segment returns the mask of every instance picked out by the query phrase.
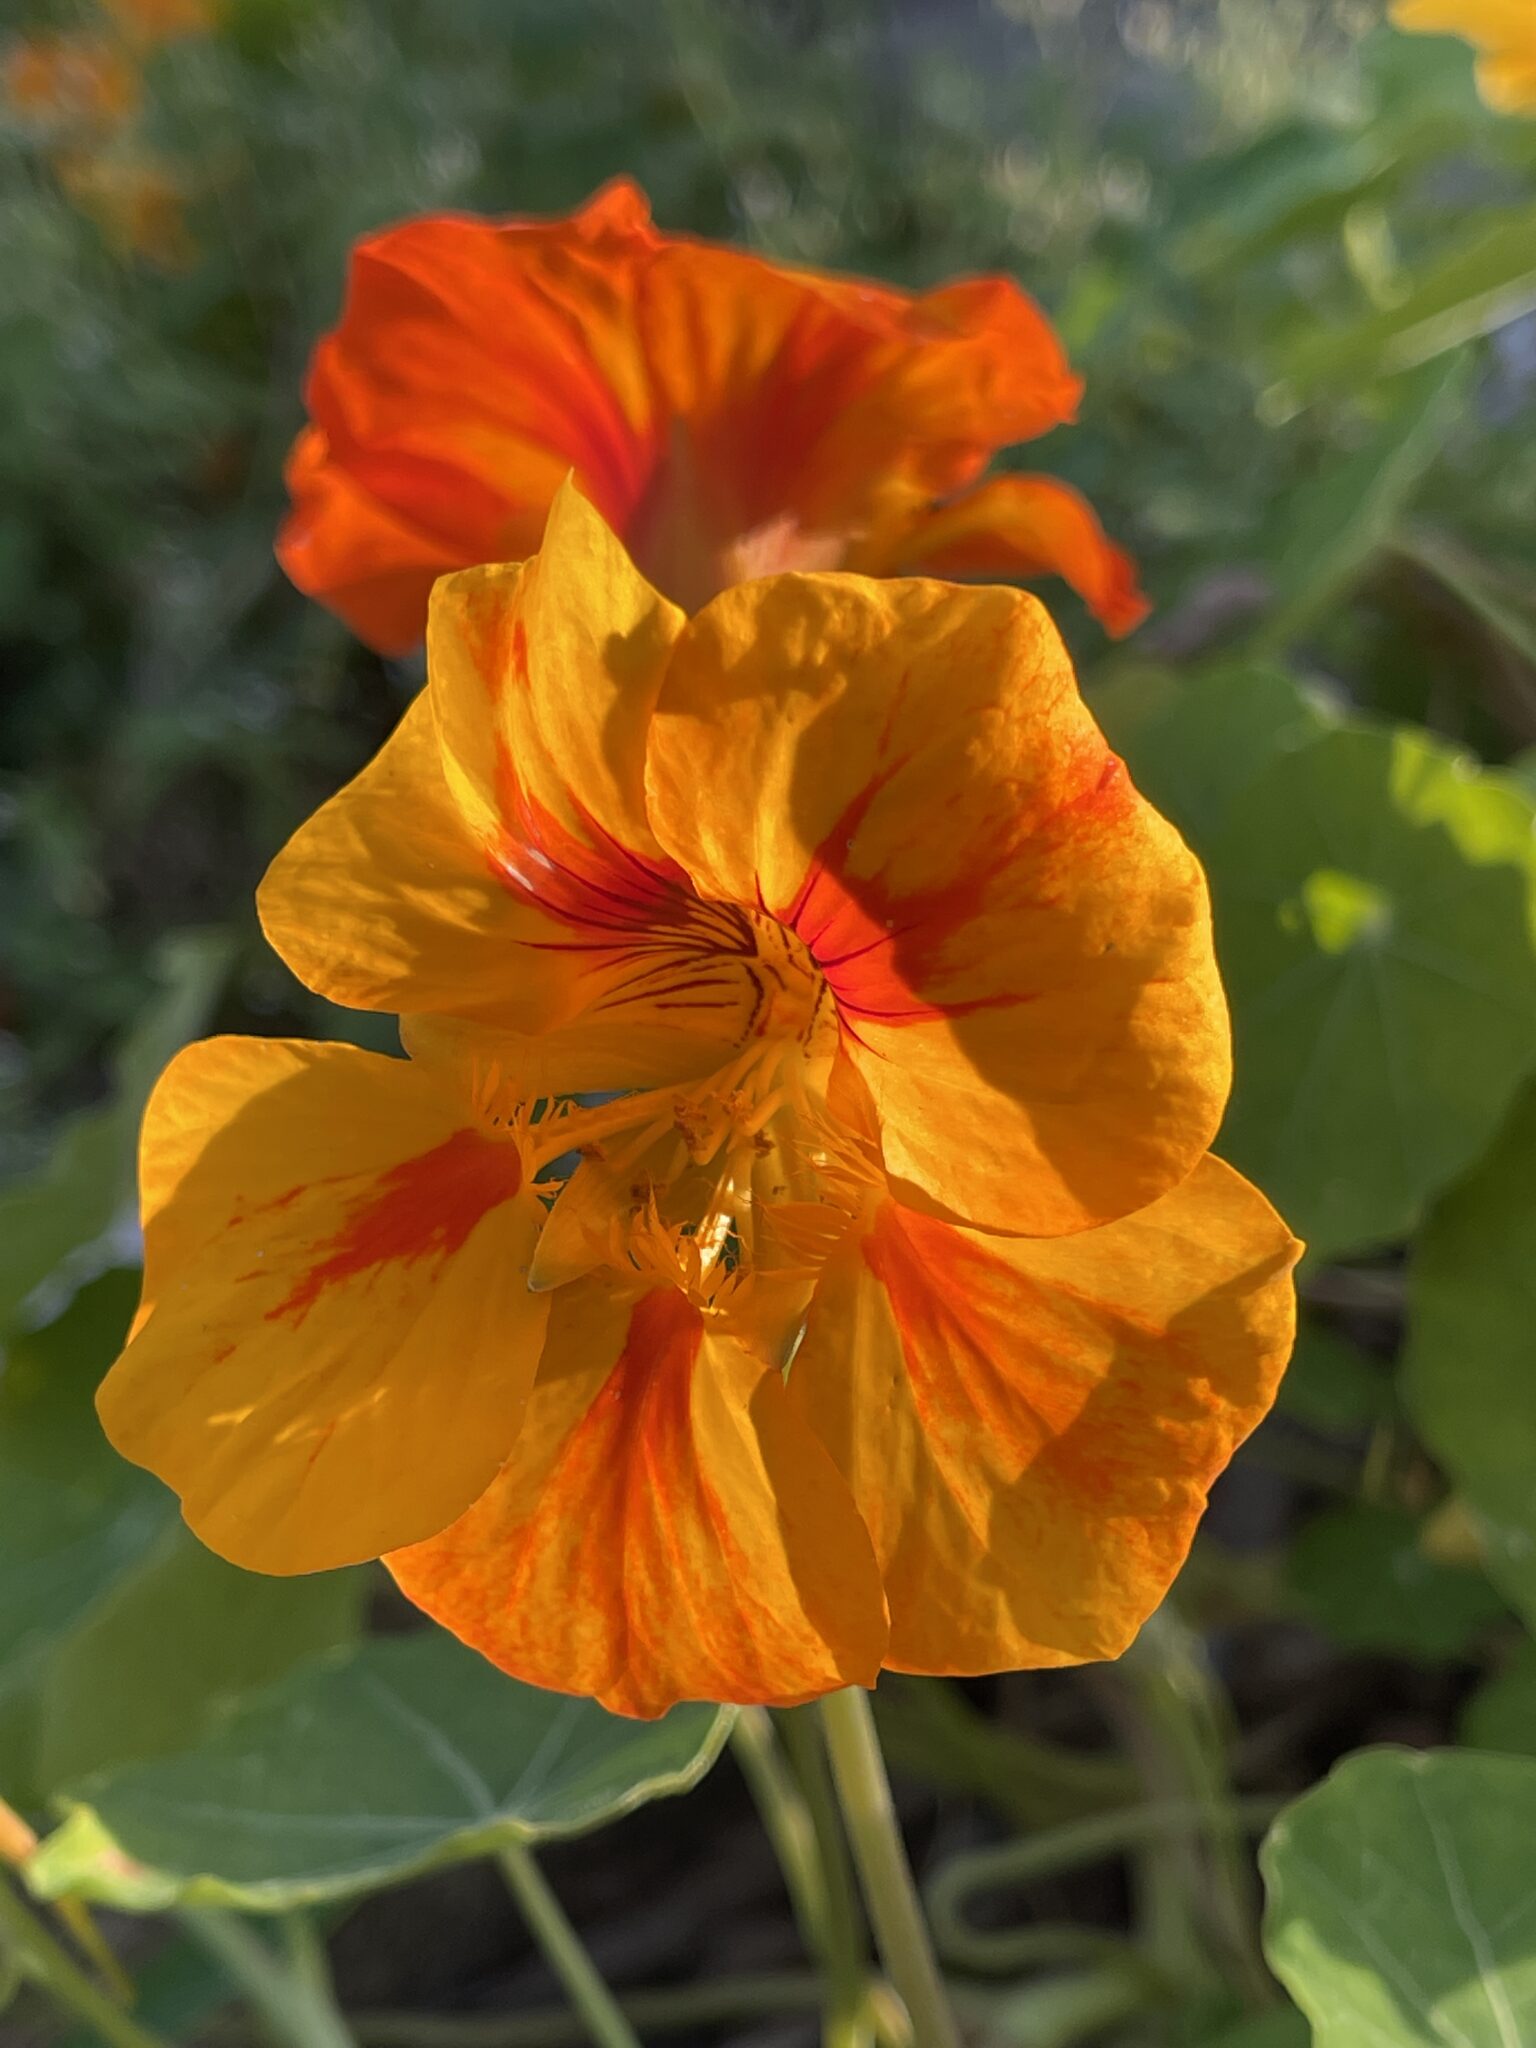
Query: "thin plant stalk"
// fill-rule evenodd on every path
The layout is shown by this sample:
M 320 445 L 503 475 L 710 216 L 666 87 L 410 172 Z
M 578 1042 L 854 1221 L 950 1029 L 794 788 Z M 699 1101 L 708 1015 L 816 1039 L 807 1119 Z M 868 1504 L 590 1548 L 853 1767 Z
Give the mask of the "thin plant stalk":
M 907 2007 L 916 2041 L 924 2048 L 960 2048 L 960 2036 L 936 1962 L 901 1836 L 867 1693 L 861 1688 L 849 1688 L 824 1698 L 820 1708 L 838 1794 L 877 1943 L 891 1982 Z
M 335 2000 L 321 1936 L 305 1915 L 284 1915 L 282 1951 L 239 1914 L 209 1909 L 184 1909 L 179 1917 L 186 1930 L 222 1967 L 245 1996 L 271 2038 L 283 2048 L 356 2048 L 355 2039 Z
M 544 1956 L 564 1988 L 594 2048 L 642 2048 L 639 2039 L 593 1962 L 528 1849 L 513 1845 L 500 1852 L 497 1860 L 527 1925 Z
M 829 2048 L 868 2048 L 869 2042 L 886 2042 L 890 2031 L 882 2016 L 886 2008 L 899 2002 L 871 1976 L 868 1933 L 830 1767 L 824 1731 L 814 1707 L 780 1710 L 774 1717 L 812 1821 L 826 1897 L 827 1962 L 833 1988 Z
M 55 2003 L 92 2027 L 108 2048 L 167 2048 L 166 2042 L 142 2026 L 98 1986 L 23 1899 L 8 1878 L 0 1874 L 0 1945 L 12 1956 L 16 1969 Z
M 865 1954 L 848 1892 L 846 1868 L 837 1867 L 846 1854 L 840 1836 L 831 1855 L 811 1799 L 802 1763 L 787 1763 L 769 1711 L 753 1706 L 740 1711 L 731 1734 L 732 1747 L 780 1864 L 802 1941 L 821 1966 L 826 1989 L 822 2034 L 823 2048 L 873 2048 L 874 2028 L 869 2016 Z M 779 1722 L 788 1740 L 788 1719 Z M 825 1775 L 824 1756 L 816 1759 Z
M 938 1949 L 948 1962 L 969 1971 L 1014 1974 L 1038 1963 L 1084 1959 L 1095 1947 L 1105 1953 L 1125 1949 L 1125 1939 L 1079 1928 L 1040 1926 L 982 1931 L 972 1926 L 966 1909 L 978 1892 L 1007 1889 L 1125 1853 L 1187 1829 L 1211 1825 L 1211 1808 L 1202 1800 L 1187 1798 L 1150 1803 L 1071 1822 L 1024 1840 L 959 1853 L 942 1866 L 925 1889 L 925 1900 Z M 1233 1800 L 1222 1819 L 1232 1827 L 1255 1829 L 1268 1824 L 1285 1801 L 1268 1794 Z M 1139 1965 L 1147 1973 L 1152 1965 L 1144 1958 Z

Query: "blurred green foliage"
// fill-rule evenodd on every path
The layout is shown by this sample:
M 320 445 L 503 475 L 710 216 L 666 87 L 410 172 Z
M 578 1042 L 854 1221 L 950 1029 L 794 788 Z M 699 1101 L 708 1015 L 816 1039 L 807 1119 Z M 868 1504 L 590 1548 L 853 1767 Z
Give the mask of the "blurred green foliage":
M 180 1040 L 211 1028 L 389 1035 L 308 997 L 258 940 L 250 895 L 285 834 L 378 745 L 420 678 L 414 663 L 383 664 L 284 584 L 270 552 L 309 346 L 336 311 L 349 242 L 367 227 L 425 208 L 562 212 L 619 170 L 641 178 L 663 223 L 913 284 L 1000 266 L 1041 298 L 1088 382 L 1081 423 L 1028 458 L 1080 484 L 1140 563 L 1157 612 L 1131 643 L 1112 648 L 1060 591 L 1049 592 L 1110 737 L 1207 863 L 1234 1016 L 1238 1082 L 1223 1146 L 1309 1238 L 1302 1342 L 1280 1412 L 1243 1458 L 1173 1602 L 1202 1643 L 1114 1694 L 1122 1757 L 1052 1750 L 1048 1687 L 1002 1725 L 950 1694 L 888 1702 L 903 1768 L 945 1794 L 1062 1830 L 1131 1796 L 1197 1801 L 1209 1839 L 1148 1831 L 1128 1856 L 1139 1963 L 1069 1979 L 1049 2013 L 1030 1984 L 973 1987 L 984 2038 L 1287 2048 L 1307 2024 L 1262 2004 L 1231 1789 L 1292 1792 L 1377 1723 L 1357 1700 L 1330 1738 L 1305 1733 L 1309 1688 L 1368 1694 L 1387 1657 L 1441 1688 L 1432 1736 L 1530 1755 L 1536 1740 L 1535 1618 L 1536 878 L 1536 125 L 1484 110 L 1460 44 L 1393 34 L 1366 0 L 971 0 L 964 6 L 848 0 L 225 0 L 216 29 L 152 51 L 130 145 L 173 194 L 179 231 L 137 250 L 61 176 L 57 134 L 18 109 L 0 120 L 0 1132 L 0 1791 L 45 1826 L 70 1801 L 76 1816 L 42 1851 L 46 1888 L 231 1899 L 257 1880 L 332 1895 L 517 1836 L 514 1790 L 550 1712 L 437 1637 L 357 1648 L 359 1581 L 255 1582 L 195 1550 L 161 1490 L 107 1451 L 88 1404 L 132 1306 L 131 1134 L 154 1071 Z M 1417 1769 L 1390 1752 L 1347 1762 L 1271 1838 L 1270 1959 L 1325 2042 L 1518 2041 L 1536 1951 L 1527 1898 L 1533 1767 L 1467 1754 Z M 632 1752 L 599 1717 L 589 1823 L 713 1753 L 704 1724 Z M 259 1814 L 294 1802 L 332 1848 L 352 1826 L 374 1853 L 272 1863 Z M 173 1948 L 147 1996 L 167 2027 L 190 2026 L 223 1981 Z M 291 1731 L 314 1713 L 346 1754 L 317 1790 Z M 425 1796 L 449 1759 L 493 1786 L 491 1809 Z M 6 26 L 79 28 L 85 0 L 42 0 Z M 1238 1653 L 1256 1628 L 1311 1644 L 1298 1664 Z M 1098 1695 L 1068 1692 L 1076 1729 Z

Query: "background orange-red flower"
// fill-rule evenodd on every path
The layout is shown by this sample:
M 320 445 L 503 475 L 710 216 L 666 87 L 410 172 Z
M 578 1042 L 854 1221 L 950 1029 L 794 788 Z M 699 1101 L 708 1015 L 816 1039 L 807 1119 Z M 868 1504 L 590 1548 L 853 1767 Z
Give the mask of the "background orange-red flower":
M 555 488 L 570 471 L 657 586 L 690 607 L 740 578 L 789 567 L 1021 577 L 1052 573 L 1067 579 L 1113 632 L 1127 631 L 1145 612 L 1132 567 L 1075 490 L 1048 476 L 1002 476 L 975 487 L 995 451 L 1072 419 L 1081 389 L 1042 313 L 1008 278 L 971 278 L 916 297 L 883 285 L 773 264 L 737 249 L 656 230 L 639 187 L 619 179 L 566 219 L 496 222 L 459 216 L 427 217 L 376 233 L 356 247 L 341 322 L 317 347 L 307 393 L 312 420 L 288 466 L 294 509 L 278 544 L 287 571 L 382 651 L 403 651 L 421 638 L 432 580 L 451 569 L 533 553 Z

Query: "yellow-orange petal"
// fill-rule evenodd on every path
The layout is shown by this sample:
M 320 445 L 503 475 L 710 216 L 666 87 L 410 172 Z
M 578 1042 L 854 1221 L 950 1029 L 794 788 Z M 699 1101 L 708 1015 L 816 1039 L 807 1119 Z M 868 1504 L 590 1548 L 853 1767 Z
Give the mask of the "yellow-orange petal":
M 487 1012 L 502 1022 L 535 1029 L 570 1006 L 573 975 L 565 955 L 547 946 L 563 934 L 510 890 L 448 790 L 431 702 L 425 694 L 411 703 L 395 733 L 366 768 L 300 828 L 273 862 L 257 894 L 266 936 L 303 981 L 338 1003 L 374 1010 Z
M 529 1293 L 525 1278 L 543 1209 L 524 1179 L 517 1147 L 474 1124 L 463 1101 L 432 1071 L 339 1045 L 220 1038 L 188 1047 L 163 1075 L 146 1114 L 141 1161 L 148 1313 L 98 1394 L 102 1422 L 115 1447 L 177 1490 L 188 1522 L 208 1546 L 249 1569 L 290 1574 L 355 1562 L 443 1528 L 488 1484 L 516 1435 L 542 1341 L 548 1299 Z
M 1022 579 L 1055 574 L 1068 583 L 1111 634 L 1122 637 L 1142 621 L 1149 611 L 1131 557 L 1109 540 L 1087 500 L 1071 486 L 1041 475 L 1008 475 L 987 480 L 952 500 L 921 509 L 853 550 L 847 566 L 872 573 L 924 574 L 941 577 Z
M 451 1529 L 385 1559 L 407 1596 L 500 1666 L 528 1683 L 593 1696 L 615 1712 L 650 1718 L 682 1699 L 787 1703 L 876 1678 L 887 1634 L 879 1578 L 867 1535 L 827 1454 L 787 1406 L 782 1378 L 668 1289 L 624 1302 L 595 1283 L 576 1283 L 557 1294 L 543 1363 L 521 1438 L 498 1479 Z
M 643 753 L 647 726 L 683 615 L 644 580 L 601 515 L 569 480 L 555 493 L 539 553 L 524 564 L 477 567 L 443 579 L 433 595 L 428 637 L 429 690 L 450 785 L 467 820 L 518 892 L 559 914 L 570 898 L 589 914 L 594 890 L 612 903 L 634 889 L 650 897 L 666 864 L 646 818 Z
M 1083 1229 L 1143 1206 L 1183 1179 L 1212 1141 L 1230 1085 L 1227 1017 L 1213 957 L 1204 875 L 1174 830 L 1137 795 L 1082 703 L 1064 650 L 1042 607 L 1023 592 L 839 576 L 780 576 L 725 592 L 683 630 L 668 670 L 648 743 L 647 798 L 656 836 L 705 894 L 763 908 L 796 931 L 825 976 L 837 1005 L 844 1046 L 875 1101 L 887 1168 L 913 1195 L 971 1224 L 1043 1235 Z
M 1395 27 L 1408 32 L 1456 34 L 1481 52 L 1475 69 L 1479 90 L 1489 106 L 1500 112 L 1530 112 L 1536 109 L 1536 11 L 1527 0 L 1393 0 L 1388 13 Z
M 789 1403 L 827 1445 L 856 1498 L 882 1563 L 891 1617 L 890 1667 L 959 1675 L 1117 1656 L 1161 1599 L 1189 1548 L 1211 1481 L 1268 1408 L 1292 1342 L 1295 1303 L 1289 1273 L 1299 1249 L 1262 1195 L 1210 1157 L 1181 1186 L 1144 1211 L 1094 1231 L 1051 1241 L 986 1238 L 885 1202 L 825 1268 L 789 1379 Z
M 428 636 L 429 686 L 445 774 L 460 813 L 509 899 L 544 927 L 498 968 L 533 991 L 558 982 L 567 994 L 558 1016 L 546 1007 L 535 1028 L 562 1027 L 543 1064 L 563 1063 L 562 1089 L 600 1088 L 707 1074 L 738 1046 L 755 994 L 734 955 L 723 956 L 713 916 L 656 841 L 644 805 L 644 749 L 649 720 L 683 616 L 641 577 L 597 511 L 567 482 L 555 496 L 541 552 L 526 564 L 471 569 L 441 580 L 433 595 Z M 507 1004 L 502 1021 L 520 1021 Z

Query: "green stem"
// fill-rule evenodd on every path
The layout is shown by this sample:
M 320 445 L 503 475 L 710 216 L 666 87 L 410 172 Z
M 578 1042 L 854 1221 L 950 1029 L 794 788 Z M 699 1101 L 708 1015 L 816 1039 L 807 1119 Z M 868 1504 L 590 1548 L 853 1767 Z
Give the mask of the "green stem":
M 811 1818 L 825 1890 L 827 1912 L 825 1961 L 832 1990 L 826 2048 L 866 2048 L 872 2036 L 883 2039 L 880 1996 L 870 1981 L 868 1937 L 819 1717 L 814 1708 L 782 1709 L 776 1719 Z
M 718 2026 L 733 2027 L 764 2019 L 816 2013 L 820 2006 L 823 1986 L 817 1972 L 801 1971 L 724 1977 L 677 1988 L 634 1992 L 618 2001 L 628 2022 L 648 2038 Z M 580 2048 L 589 2038 L 582 2019 L 567 2010 L 547 2010 L 510 2017 L 376 2013 L 359 2015 L 355 2023 L 361 2048 Z
M 1153 1803 L 1115 1813 L 1094 1816 L 1018 1841 L 959 1854 L 943 1866 L 925 1889 L 925 1899 L 939 1950 L 946 1960 L 969 1971 L 1012 1973 L 1040 1963 L 1083 1959 L 1093 1952 L 1124 1955 L 1126 1945 L 1120 1937 L 1093 1935 L 1089 1930 L 1037 1927 L 983 1933 L 970 1925 L 966 1909 L 977 1892 L 1014 1886 L 1088 1864 L 1211 1822 L 1211 1809 L 1205 1801 L 1183 1799 Z M 1222 1809 L 1225 1826 L 1265 1826 L 1285 1802 L 1264 1796 L 1231 1801 Z M 1147 1964 L 1137 1963 L 1146 1977 Z
M 767 1709 L 749 1706 L 739 1711 L 729 1738 L 732 1751 L 750 1791 L 784 1877 L 795 1921 L 806 1949 L 819 1955 L 824 1945 L 827 1910 L 826 1885 L 818 1857 L 815 1827 L 806 1801 L 782 1757 Z
M 838 1793 L 877 1942 L 890 1979 L 907 2006 L 916 2041 L 924 2048 L 959 2048 L 959 2035 L 933 1953 L 901 1837 L 867 1692 L 851 1687 L 822 1699 L 820 1709 Z
M 883 1680 L 874 1710 L 884 1754 L 896 1767 L 908 1766 L 927 1783 L 986 1800 L 1026 1829 L 1052 1826 L 1089 1812 L 1118 1809 L 1136 1798 L 1140 1782 L 1134 1768 L 1122 1759 L 1069 1748 L 987 1720 L 948 1680 L 905 1677 Z
M 1229 1701 L 1212 1674 L 1202 1643 L 1168 1605 L 1149 1622 L 1119 1668 L 1136 1696 L 1153 1738 L 1167 1760 L 1171 1789 L 1190 1791 L 1203 1807 L 1202 1821 L 1191 1825 L 1186 1837 L 1187 1865 L 1193 1877 L 1193 1895 L 1224 1974 L 1241 1994 L 1260 2005 L 1273 2002 L 1276 1992 L 1259 1944 L 1260 1903 L 1256 1873 L 1234 1816 L 1229 1759 L 1233 1733 Z
M 1056 1977 L 1026 1987 L 1006 2002 L 999 2017 L 1006 2027 L 1006 2039 L 1029 2043 L 1031 2048 L 1074 2048 L 1078 2042 L 1102 2039 L 1106 2029 L 1132 2018 L 1145 2007 L 1148 1998 L 1145 1978 L 1122 1968 L 1103 1968 L 1071 1976 Z
M 186 1931 L 217 1961 L 243 1993 L 273 2041 L 283 2048 L 355 2048 L 355 2038 L 336 2004 L 320 1936 L 302 1914 L 284 1916 L 283 1931 L 287 1956 L 278 1953 L 269 1940 L 247 1921 L 234 1914 L 210 1909 L 184 1909 L 179 1917 Z
M 786 1764 L 771 1716 L 764 1708 L 741 1709 L 731 1733 L 732 1746 L 780 1863 L 802 1940 L 822 1966 L 826 1985 L 822 2048 L 873 2048 L 873 2028 L 868 2017 L 865 1954 L 851 1906 L 843 1841 L 828 1844 L 809 1795 L 805 1760 L 797 1754 L 793 1770 Z M 816 1760 L 825 1779 L 825 1759 L 818 1753 Z M 789 1741 L 788 1723 L 780 1721 Z
M 564 1988 L 594 2048 L 640 2048 L 640 2041 L 593 1963 L 530 1852 L 519 1845 L 501 1850 L 497 1859 L 531 1933 Z
M 16 1969 L 59 2005 L 92 2027 L 109 2048 L 166 2048 L 165 2042 L 138 2024 L 94 1983 L 20 1896 L 9 1879 L 0 1874 L 0 1945 L 10 1954 Z

